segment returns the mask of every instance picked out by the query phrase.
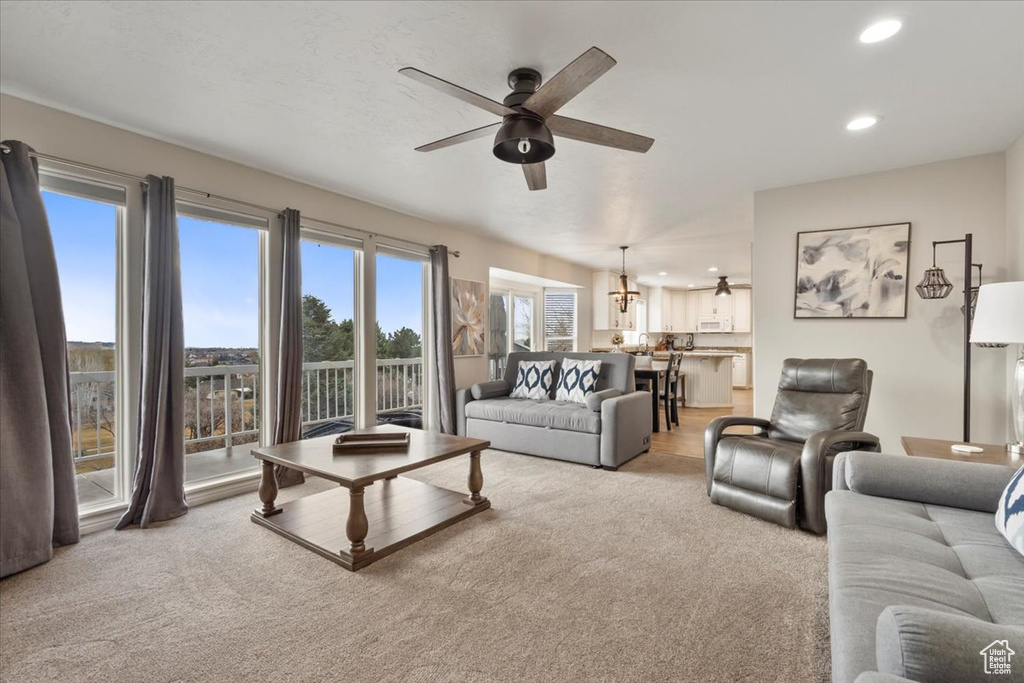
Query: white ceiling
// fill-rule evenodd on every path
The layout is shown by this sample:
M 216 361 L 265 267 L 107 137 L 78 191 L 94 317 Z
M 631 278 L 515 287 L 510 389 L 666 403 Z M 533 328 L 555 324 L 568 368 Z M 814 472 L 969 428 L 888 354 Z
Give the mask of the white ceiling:
M 0 6 L 0 88 L 4 92 L 94 118 L 422 217 L 453 224 L 594 267 L 618 268 L 620 244 L 630 244 L 628 267 L 646 283 L 712 285 L 711 264 L 735 281 L 749 281 L 753 191 L 1004 149 L 1024 130 L 1024 2 L 791 2 L 455 3 L 25 2 L 5 0 Z M 486 138 L 424 155 L 413 147 L 497 120 L 494 116 L 408 80 L 396 71 L 409 64 L 498 100 L 507 94 L 506 73 L 518 65 L 538 68 L 547 79 L 593 44 L 611 54 L 619 63 L 559 113 L 651 136 L 656 144 L 645 156 L 558 138 L 556 156 L 548 164 L 549 190 L 528 193 L 520 168 L 495 160 Z M 885 43 L 861 45 L 856 36 L 870 22 L 893 15 L 904 20 L 904 31 Z M 863 112 L 884 117 L 876 128 L 855 134 L 843 130 L 847 120 Z

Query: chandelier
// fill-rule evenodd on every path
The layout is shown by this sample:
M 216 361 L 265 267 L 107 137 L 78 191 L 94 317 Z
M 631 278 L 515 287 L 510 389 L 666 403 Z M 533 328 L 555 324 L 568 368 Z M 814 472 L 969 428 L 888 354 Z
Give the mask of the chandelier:
M 609 296 L 613 297 L 615 303 L 621 313 L 627 313 L 629 304 L 642 294 L 639 291 L 629 290 L 628 279 L 625 268 L 625 253 L 629 246 L 620 246 L 622 253 L 622 269 L 619 278 L 619 289 L 609 292 Z

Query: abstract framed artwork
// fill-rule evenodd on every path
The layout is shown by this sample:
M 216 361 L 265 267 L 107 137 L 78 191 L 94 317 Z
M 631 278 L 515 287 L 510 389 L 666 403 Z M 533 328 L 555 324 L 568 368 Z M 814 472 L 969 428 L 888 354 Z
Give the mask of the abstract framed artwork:
M 911 223 L 907 222 L 861 227 L 801 232 L 797 233 L 797 255 L 794 318 L 871 318 L 894 319 L 906 318 L 907 306 Z
M 486 351 L 485 341 L 487 317 L 487 298 L 485 285 L 481 282 L 451 278 L 452 337 L 453 355 L 457 357 L 476 356 L 484 355 Z

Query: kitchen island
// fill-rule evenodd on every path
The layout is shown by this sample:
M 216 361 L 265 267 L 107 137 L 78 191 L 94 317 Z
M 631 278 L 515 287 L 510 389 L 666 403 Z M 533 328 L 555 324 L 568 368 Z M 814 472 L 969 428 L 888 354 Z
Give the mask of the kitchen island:
M 731 408 L 733 404 L 732 393 L 733 378 L 732 371 L 732 361 L 735 351 L 705 351 L 695 349 L 691 351 L 681 351 L 682 358 L 679 371 L 684 375 L 685 407 L 698 408 Z M 656 352 L 653 357 L 653 367 L 665 367 L 669 358 L 669 352 Z

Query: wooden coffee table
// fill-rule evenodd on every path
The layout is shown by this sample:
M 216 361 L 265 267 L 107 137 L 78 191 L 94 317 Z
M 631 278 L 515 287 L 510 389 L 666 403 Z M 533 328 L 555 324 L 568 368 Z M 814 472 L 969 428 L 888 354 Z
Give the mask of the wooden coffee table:
M 490 500 L 480 495 L 483 480 L 480 462 L 481 451 L 491 446 L 488 441 L 393 426 L 377 426 L 357 433 L 409 431 L 410 441 L 408 450 L 363 454 L 333 454 L 334 435 L 254 449 L 252 455 L 263 462 L 259 495 L 263 505 L 250 515 L 253 521 L 351 570 L 356 571 L 410 544 L 489 508 Z M 468 495 L 398 476 L 403 473 L 469 453 Z M 341 487 L 278 505 L 274 504 L 279 490 L 273 470 L 275 463 L 338 483 Z

